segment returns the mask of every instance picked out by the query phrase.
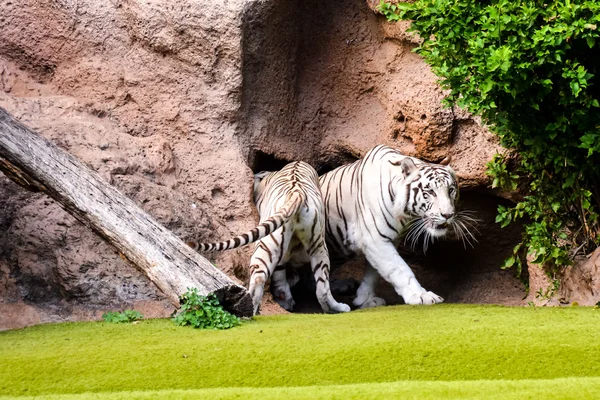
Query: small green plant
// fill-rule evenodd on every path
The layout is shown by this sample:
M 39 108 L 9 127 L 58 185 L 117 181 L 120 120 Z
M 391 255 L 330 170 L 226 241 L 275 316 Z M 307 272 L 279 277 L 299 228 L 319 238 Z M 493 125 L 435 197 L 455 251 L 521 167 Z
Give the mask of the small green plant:
M 173 319 L 176 324 L 180 326 L 185 326 L 189 325 L 195 328 L 208 329 L 228 329 L 240 325 L 242 321 L 236 316 L 231 314 L 222 308 L 218 300 L 215 295 L 204 296 L 200 294 L 196 288 L 188 288 L 187 292 L 180 296 L 180 301 L 181 307 L 179 312 Z
M 550 299 L 555 296 L 558 291 L 560 287 L 560 281 L 557 279 L 553 279 L 551 283 L 546 289 L 540 288 L 536 293 L 536 298 L 541 299 Z
M 143 315 L 139 312 L 134 310 L 125 310 L 122 312 L 108 312 L 103 314 L 102 317 L 104 321 L 114 323 L 127 323 L 132 322 L 143 319 Z

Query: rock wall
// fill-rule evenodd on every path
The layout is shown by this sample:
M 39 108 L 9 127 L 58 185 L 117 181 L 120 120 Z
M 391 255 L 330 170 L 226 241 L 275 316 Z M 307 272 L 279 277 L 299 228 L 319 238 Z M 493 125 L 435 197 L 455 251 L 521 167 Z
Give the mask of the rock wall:
M 199 237 L 205 240 L 217 239 L 253 225 L 256 217 L 250 205 L 252 173 L 238 149 L 237 138 L 242 78 L 241 69 L 241 14 L 243 2 L 228 2 L 219 6 L 208 2 L 188 1 L 174 5 L 160 1 L 141 2 L 47 1 L 11 2 L 1 3 L 0 44 L 1 105 L 21 120 L 85 162 L 170 229 L 184 237 Z M 153 315 L 168 315 L 162 296 L 143 276 L 105 244 L 44 196 L 25 193 L 3 178 L 1 185 L 3 205 L 0 245 L 0 298 L 4 308 L 24 301 L 39 308 L 30 318 L 45 321 L 79 318 L 81 313 L 98 310 L 95 317 L 108 308 L 134 306 L 141 300 L 155 305 L 147 312 Z M 244 267 L 244 258 L 233 252 L 219 255 L 215 261 L 232 269 Z
M 552 279 L 545 274 L 540 265 L 529 262 L 527 266 L 529 279 L 529 293 L 526 299 L 527 303 L 544 306 L 573 305 L 591 306 L 600 305 L 600 249 L 597 249 L 586 257 L 578 257 L 572 265 L 565 267 L 560 271 Z
M 600 250 L 597 249 L 587 257 L 576 261 L 574 265 L 566 267 L 562 273 L 560 286 L 557 295 L 559 301 L 566 304 L 571 303 L 576 303 L 589 306 L 596 305 L 600 305 Z
M 482 219 L 480 245 L 470 251 L 455 242 L 440 245 L 425 257 L 410 253 L 419 276 L 452 301 L 519 303 L 525 292 L 511 272 L 497 270 L 500 261 L 519 237 L 515 232 L 499 232 L 493 222 L 497 198 L 488 190 L 484 166 L 498 148 L 493 135 L 463 111 L 443 108 L 439 103 L 443 95 L 427 65 L 411 51 L 417 39 L 405 33 L 404 25 L 387 23 L 361 0 L 299 1 L 186 0 L 177 2 L 120 0 L 111 2 L 84 0 L 31 0 L 23 2 L 0 1 L 0 104 L 16 117 L 86 163 L 171 230 L 185 239 L 217 240 L 253 227 L 258 218 L 251 200 L 252 171 L 278 168 L 290 160 L 305 160 L 323 172 L 359 157 L 375 144 L 384 143 L 432 162 L 451 154 L 460 179 L 465 206 L 477 210 Z M 166 316 L 171 310 L 157 289 L 112 249 L 43 195 L 26 192 L 5 178 L 0 179 L 0 329 L 39 322 L 96 318 L 105 310 L 135 307 L 152 316 Z M 218 267 L 244 281 L 249 249 L 209 255 Z M 400 299 L 392 292 L 390 302 Z

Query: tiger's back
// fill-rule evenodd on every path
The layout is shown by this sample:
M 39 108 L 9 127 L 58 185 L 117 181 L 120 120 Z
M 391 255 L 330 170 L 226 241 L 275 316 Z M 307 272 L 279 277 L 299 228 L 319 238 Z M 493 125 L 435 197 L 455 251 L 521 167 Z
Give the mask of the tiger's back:
M 253 299 L 254 313 L 258 312 L 266 282 L 272 278 L 276 300 L 286 309 L 292 309 L 294 304 L 289 285 L 286 279 L 284 266 L 289 263 L 298 265 L 310 262 L 312 271 L 315 277 L 317 298 L 325 312 L 343 312 L 351 310 L 348 305 L 338 302 L 332 297 L 329 286 L 329 257 L 325 241 L 325 225 L 324 208 L 316 171 L 309 164 L 302 162 L 294 162 L 275 172 L 262 172 L 255 175 L 254 192 L 254 199 L 260 215 L 260 222 L 257 227 L 246 233 L 224 242 L 198 245 L 201 249 L 214 250 L 233 248 L 258 240 L 250 262 L 249 291 Z

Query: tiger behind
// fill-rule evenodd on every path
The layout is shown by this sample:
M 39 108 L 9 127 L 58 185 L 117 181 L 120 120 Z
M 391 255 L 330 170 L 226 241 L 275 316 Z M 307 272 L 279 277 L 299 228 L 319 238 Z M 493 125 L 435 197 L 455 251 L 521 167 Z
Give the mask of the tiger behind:
M 474 239 L 468 228 L 474 220 L 464 213 L 456 213 L 455 204 L 458 197 L 458 187 L 456 175 L 449 166 L 427 163 L 421 160 L 403 155 L 396 150 L 381 144 L 367 152 L 364 157 L 352 164 L 342 166 L 321 176 L 320 181 L 327 219 L 326 232 L 328 246 L 331 253 L 345 260 L 357 254 L 364 254 L 368 262 L 353 305 L 366 308 L 385 304 L 384 300 L 375 296 L 374 289 L 380 275 L 390 283 L 407 304 L 433 304 L 442 302 L 443 298 L 423 288 L 408 265 L 397 252 L 396 247 L 402 238 L 414 245 L 420 236 L 424 236 L 424 248 L 431 241 L 446 235 L 451 227 L 464 242 Z
M 254 313 L 258 313 L 266 282 L 273 276 L 275 298 L 285 309 L 292 310 L 294 303 L 287 280 L 284 265 L 300 266 L 310 262 L 316 283 L 316 293 L 318 301 L 325 312 L 346 312 L 351 310 L 348 305 L 337 302 L 331 294 L 329 283 L 329 257 L 325 239 L 325 224 L 324 207 L 319 186 L 317 172 L 305 162 L 293 162 L 276 172 L 263 172 L 255 174 L 254 191 L 254 199 L 260 215 L 260 224 L 248 232 L 223 242 L 197 245 L 199 251 L 227 250 L 242 246 L 259 240 L 250 261 L 250 270 L 249 291 L 253 299 Z

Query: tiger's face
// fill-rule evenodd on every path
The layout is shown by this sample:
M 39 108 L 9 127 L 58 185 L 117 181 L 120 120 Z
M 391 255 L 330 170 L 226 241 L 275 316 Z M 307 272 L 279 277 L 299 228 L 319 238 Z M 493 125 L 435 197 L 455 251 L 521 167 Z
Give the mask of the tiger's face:
M 426 229 L 432 237 L 438 237 L 445 236 L 455 217 L 455 204 L 458 194 L 458 185 L 454 176 L 449 167 L 435 166 L 425 166 L 421 172 L 421 178 L 410 186 L 418 190 L 413 190 L 414 196 L 413 201 L 415 216 L 420 217 L 424 221 Z
M 450 228 L 454 226 L 456 214 L 455 204 L 458 198 L 458 184 L 456 176 L 453 170 L 447 166 L 427 163 L 417 164 L 410 158 L 404 158 L 400 164 L 403 178 L 398 183 L 402 188 L 399 201 L 405 200 L 400 206 L 403 215 L 413 221 L 411 230 L 417 229 L 418 235 L 424 234 L 432 239 L 445 236 Z

